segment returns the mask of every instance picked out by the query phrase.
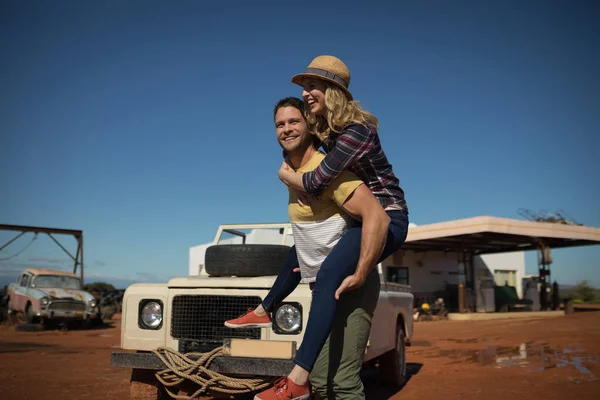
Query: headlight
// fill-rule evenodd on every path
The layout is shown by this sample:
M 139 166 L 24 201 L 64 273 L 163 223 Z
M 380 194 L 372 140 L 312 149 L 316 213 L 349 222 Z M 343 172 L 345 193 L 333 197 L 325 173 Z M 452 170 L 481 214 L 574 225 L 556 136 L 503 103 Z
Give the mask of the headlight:
M 89 308 L 93 308 L 96 307 L 97 304 L 95 299 L 91 299 L 88 304 L 89 306 Z
M 141 323 L 140 327 L 144 329 L 161 329 L 163 317 L 162 312 L 162 301 L 158 300 L 143 300 L 140 304 L 140 310 L 139 319 Z
M 45 306 L 49 304 L 49 299 L 46 297 L 44 297 L 40 299 L 40 304 L 43 306 Z
M 282 303 L 276 310 L 274 314 L 274 320 L 275 324 L 273 326 L 276 333 L 287 334 L 296 334 L 300 333 L 302 326 L 302 306 L 298 303 Z

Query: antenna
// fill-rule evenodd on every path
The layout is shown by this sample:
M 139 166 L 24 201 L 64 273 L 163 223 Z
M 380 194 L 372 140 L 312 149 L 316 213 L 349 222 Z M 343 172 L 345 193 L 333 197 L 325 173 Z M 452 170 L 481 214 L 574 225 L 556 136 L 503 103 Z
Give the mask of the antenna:
M 519 208 L 517 211 L 517 213 L 529 221 L 540 222 L 553 223 L 567 225 L 575 225 L 582 226 L 583 224 L 579 223 L 572 218 L 562 209 L 554 213 L 549 212 L 546 210 L 541 210 L 540 212 L 536 212 L 529 209 Z

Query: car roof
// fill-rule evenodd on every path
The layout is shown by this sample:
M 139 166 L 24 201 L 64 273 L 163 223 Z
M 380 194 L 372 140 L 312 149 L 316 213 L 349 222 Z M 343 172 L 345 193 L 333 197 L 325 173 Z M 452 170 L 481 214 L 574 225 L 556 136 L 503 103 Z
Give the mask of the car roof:
M 38 268 L 28 268 L 23 272 L 28 273 L 34 275 L 57 275 L 74 277 L 78 277 L 78 275 L 68 272 L 59 270 L 55 270 Z

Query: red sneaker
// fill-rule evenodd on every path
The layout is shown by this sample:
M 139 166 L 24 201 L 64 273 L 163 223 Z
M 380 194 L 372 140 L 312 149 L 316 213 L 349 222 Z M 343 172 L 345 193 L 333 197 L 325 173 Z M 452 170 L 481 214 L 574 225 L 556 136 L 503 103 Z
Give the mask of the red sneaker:
M 287 377 L 284 377 L 279 379 L 275 382 L 273 387 L 255 395 L 254 400 L 304 400 L 309 398 L 310 394 L 310 388 L 308 384 L 301 386 L 295 384 L 292 380 Z
M 229 320 L 225 322 L 225 326 L 231 328 L 244 328 L 267 327 L 272 327 L 272 322 L 270 317 L 268 314 L 265 316 L 258 316 L 254 313 L 254 309 L 249 308 L 247 313 L 235 319 Z

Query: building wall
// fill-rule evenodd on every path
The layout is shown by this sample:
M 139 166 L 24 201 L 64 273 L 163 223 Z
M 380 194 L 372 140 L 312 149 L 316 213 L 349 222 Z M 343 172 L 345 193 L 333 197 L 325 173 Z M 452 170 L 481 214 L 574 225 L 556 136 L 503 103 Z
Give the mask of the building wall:
M 204 244 L 192 247 L 189 250 L 189 276 L 195 276 L 200 275 L 201 271 L 202 271 L 204 266 L 205 254 L 206 249 L 213 243 L 207 243 L 209 244 Z
M 384 269 L 384 275 L 387 266 L 407 266 L 409 271 L 409 280 L 413 293 L 431 293 L 445 290 L 447 284 L 454 285 L 465 282 L 464 267 L 457 253 L 431 252 L 417 252 L 408 251 L 396 253 L 382 262 Z M 515 286 L 520 298 L 523 294 L 521 282 L 525 272 L 525 256 L 523 252 L 482 255 L 474 257 L 475 278 L 476 282 L 482 278 L 489 278 L 493 279 L 495 275 L 503 274 L 498 271 L 510 271 L 514 276 L 515 281 L 510 283 Z M 496 284 L 500 284 L 498 279 Z
M 475 257 L 474 263 L 476 270 L 476 277 L 485 275 L 489 277 L 490 275 L 495 276 L 496 285 L 500 285 L 504 284 L 503 274 L 499 271 L 514 271 L 514 281 L 509 283 L 516 288 L 518 294 L 521 299 L 523 295 L 522 280 L 525 276 L 525 252 L 513 252 L 509 253 L 503 253 L 483 255 Z
M 456 255 L 452 253 L 446 254 L 442 252 L 417 252 L 408 251 L 406 252 L 399 252 L 388 258 L 382 263 L 384 270 L 389 266 L 404 266 L 408 267 L 409 273 L 409 282 L 413 292 L 417 293 L 432 292 L 445 290 L 447 284 L 455 284 L 459 283 L 458 267 Z

